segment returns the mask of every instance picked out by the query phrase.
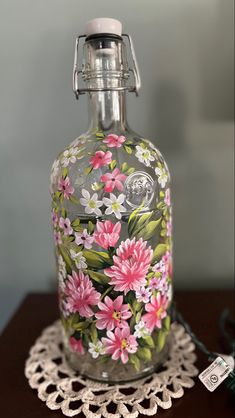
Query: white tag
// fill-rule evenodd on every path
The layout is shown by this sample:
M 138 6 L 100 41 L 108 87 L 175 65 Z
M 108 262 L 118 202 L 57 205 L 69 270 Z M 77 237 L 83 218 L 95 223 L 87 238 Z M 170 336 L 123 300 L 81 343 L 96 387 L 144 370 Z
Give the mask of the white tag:
M 198 376 L 201 381 L 206 387 L 210 392 L 212 392 L 226 379 L 228 375 L 232 370 L 232 368 L 227 364 L 223 358 L 219 357 L 217 357 L 211 365 L 206 369 Z

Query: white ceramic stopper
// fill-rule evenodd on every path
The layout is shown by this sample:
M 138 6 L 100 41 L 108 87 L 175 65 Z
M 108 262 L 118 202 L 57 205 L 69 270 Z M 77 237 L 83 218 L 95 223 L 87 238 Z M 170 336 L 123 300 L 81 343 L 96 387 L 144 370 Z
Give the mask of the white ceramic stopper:
M 122 32 L 122 26 L 121 22 L 115 19 L 109 18 L 96 18 L 87 22 L 85 28 L 85 33 L 87 36 L 95 34 L 103 33 L 107 33 L 114 34 L 121 36 Z

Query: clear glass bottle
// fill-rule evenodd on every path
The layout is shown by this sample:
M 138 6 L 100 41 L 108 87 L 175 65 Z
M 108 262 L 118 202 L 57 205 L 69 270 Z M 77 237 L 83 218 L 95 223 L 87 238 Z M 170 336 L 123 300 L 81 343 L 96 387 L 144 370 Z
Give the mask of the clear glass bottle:
M 86 86 L 82 89 L 78 87 L 78 77 L 80 73 L 77 69 L 78 37 L 75 50 L 74 89 L 77 96 L 86 91 L 88 95 L 90 121 L 88 130 L 63 150 L 53 164 L 51 176 L 52 216 L 59 280 L 59 303 L 63 328 L 65 353 L 72 367 L 90 378 L 108 382 L 121 382 L 139 378 L 156 370 L 167 356 L 170 325 L 170 308 L 172 297 L 172 243 L 171 236 L 172 222 L 168 168 L 160 152 L 150 141 L 131 130 L 127 124 L 125 97 L 127 91 L 137 91 L 140 84 L 138 70 L 131 40 L 127 35 L 121 35 L 121 23 L 112 19 L 95 19 L 87 24 L 86 36 L 83 48 L 83 63 L 81 73 Z M 129 70 L 124 37 L 129 41 L 133 59 L 133 69 Z M 131 86 L 129 79 L 130 73 L 134 74 L 135 85 Z

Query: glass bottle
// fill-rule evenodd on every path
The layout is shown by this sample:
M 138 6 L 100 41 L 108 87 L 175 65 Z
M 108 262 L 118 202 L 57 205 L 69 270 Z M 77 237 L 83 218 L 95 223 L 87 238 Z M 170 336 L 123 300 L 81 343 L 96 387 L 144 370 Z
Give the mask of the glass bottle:
M 125 97 L 128 90 L 137 92 L 140 85 L 139 73 L 130 36 L 121 34 L 121 23 L 115 20 L 100 18 L 88 22 L 85 34 L 76 39 L 74 73 L 74 90 L 77 97 L 86 91 L 88 96 L 90 121 L 88 131 L 77 138 L 59 154 L 52 167 L 51 177 L 52 217 L 59 281 L 59 301 L 66 357 L 73 368 L 90 378 L 108 382 L 121 382 L 139 378 L 156 370 L 167 357 L 170 331 L 170 308 L 172 297 L 172 245 L 171 236 L 172 222 L 168 168 L 160 152 L 150 141 L 131 130 L 127 123 Z M 77 69 L 79 41 L 84 37 L 82 70 Z M 132 56 L 133 70 L 127 61 L 126 46 L 124 39 L 128 40 Z M 80 89 L 78 78 L 80 73 L 86 86 Z M 130 85 L 130 74 L 134 74 L 134 85 Z

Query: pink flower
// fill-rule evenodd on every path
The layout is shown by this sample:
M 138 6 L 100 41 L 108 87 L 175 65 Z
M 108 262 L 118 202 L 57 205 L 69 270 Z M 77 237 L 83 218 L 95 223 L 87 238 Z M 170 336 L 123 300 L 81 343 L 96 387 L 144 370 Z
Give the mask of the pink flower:
M 102 166 L 107 165 L 111 162 L 112 158 L 112 153 L 109 151 L 105 152 L 101 151 L 96 151 L 94 156 L 90 158 L 90 162 L 94 169 L 100 168 Z
M 142 319 L 145 323 L 147 328 L 152 332 L 155 327 L 161 328 L 161 320 L 166 317 L 167 313 L 166 311 L 168 304 L 168 300 L 166 295 L 162 296 L 159 292 L 156 297 L 154 296 L 151 297 L 151 303 L 146 304 L 145 309 L 148 312 L 142 316 Z
M 118 240 L 120 236 L 121 226 L 121 224 L 122 223 L 118 222 L 114 225 L 111 221 L 107 220 L 108 221 L 100 222 L 102 221 L 97 221 L 96 226 L 96 230 L 93 235 L 95 242 L 103 248 L 108 250 L 108 247 L 114 247 Z
M 122 145 L 126 140 L 125 136 L 119 136 L 115 134 L 110 134 L 102 141 L 107 144 L 108 147 L 114 147 L 118 148 L 122 146 Z
M 106 354 L 112 354 L 112 359 L 117 361 L 120 357 L 123 364 L 127 363 L 128 359 L 128 353 L 136 353 L 138 345 L 136 339 L 135 335 L 130 335 L 130 329 L 128 326 L 121 329 L 117 327 L 114 332 L 110 331 L 107 331 L 108 338 L 102 338 L 102 342 L 105 346 L 106 350 Z
M 153 252 L 150 246 L 146 248 L 147 242 L 141 239 L 136 242 L 135 238 L 131 240 L 127 239 L 126 241 L 122 241 L 120 245 L 117 250 L 117 255 L 113 257 L 114 265 L 109 268 L 105 269 L 105 273 L 111 278 L 110 284 L 115 285 L 114 290 L 119 291 L 124 291 L 124 295 L 130 290 L 138 291 L 145 283 L 145 277 L 148 271 L 152 257 Z
M 69 342 L 69 344 L 73 352 L 78 352 L 80 354 L 84 354 L 84 348 L 82 342 L 82 340 L 81 339 L 77 340 L 74 337 L 70 337 Z
M 149 289 L 153 290 L 154 289 L 155 289 L 159 291 L 163 294 L 168 290 L 168 286 L 166 278 L 167 278 L 167 274 L 165 273 L 164 272 L 161 278 L 158 278 L 154 277 L 150 280 Z
M 113 191 L 115 187 L 120 191 L 123 191 L 124 187 L 122 183 L 126 178 L 127 177 L 123 174 L 119 172 L 121 171 L 117 168 L 115 168 L 112 173 L 107 173 L 101 176 L 100 180 L 105 183 L 105 191 L 107 192 L 111 192 Z
M 58 245 L 62 244 L 61 235 L 61 233 L 57 231 L 54 231 L 54 236 L 55 244 Z
M 111 330 L 116 327 L 120 328 L 128 325 L 126 319 L 130 318 L 132 315 L 127 304 L 123 304 L 123 296 L 119 296 L 113 301 L 109 296 L 105 296 L 104 303 L 100 302 L 98 304 L 99 310 L 95 315 L 97 319 L 96 325 L 98 329 L 104 329 Z
M 81 316 L 88 318 L 92 317 L 94 313 L 90 307 L 92 305 L 97 305 L 100 299 L 100 293 L 95 290 L 90 279 L 88 275 L 84 275 L 84 274 L 81 270 L 77 273 L 72 270 L 72 276 L 70 275 L 67 276 L 65 291 L 67 298 L 65 305 L 65 309 L 71 313 L 79 312 Z
M 77 245 L 82 245 L 87 249 L 88 249 L 92 248 L 92 244 L 94 240 L 94 236 L 93 238 L 87 231 L 87 229 L 84 229 L 82 233 L 75 233 L 75 241 Z
M 171 220 L 167 222 L 167 235 L 168 237 L 171 236 L 172 232 L 172 224 Z
M 151 295 L 151 291 L 148 289 L 144 287 L 141 287 L 140 289 L 136 291 L 136 297 L 138 302 L 142 302 L 145 303 L 149 302 L 149 299 Z
M 51 215 L 52 222 L 54 227 L 56 227 L 58 223 L 58 215 L 53 208 Z
M 60 190 L 63 194 L 64 198 L 69 199 L 69 197 L 74 193 L 74 189 L 73 186 L 71 186 L 69 177 L 64 178 L 62 177 L 61 177 L 58 182 L 58 190 Z
M 170 189 L 168 189 L 170 188 L 167 189 L 166 188 L 164 201 L 169 207 L 171 203 L 170 193 Z
M 72 229 L 70 220 L 71 219 L 67 218 L 60 217 L 59 224 L 60 228 L 63 229 L 64 235 L 71 235 L 73 233 L 73 229 Z

